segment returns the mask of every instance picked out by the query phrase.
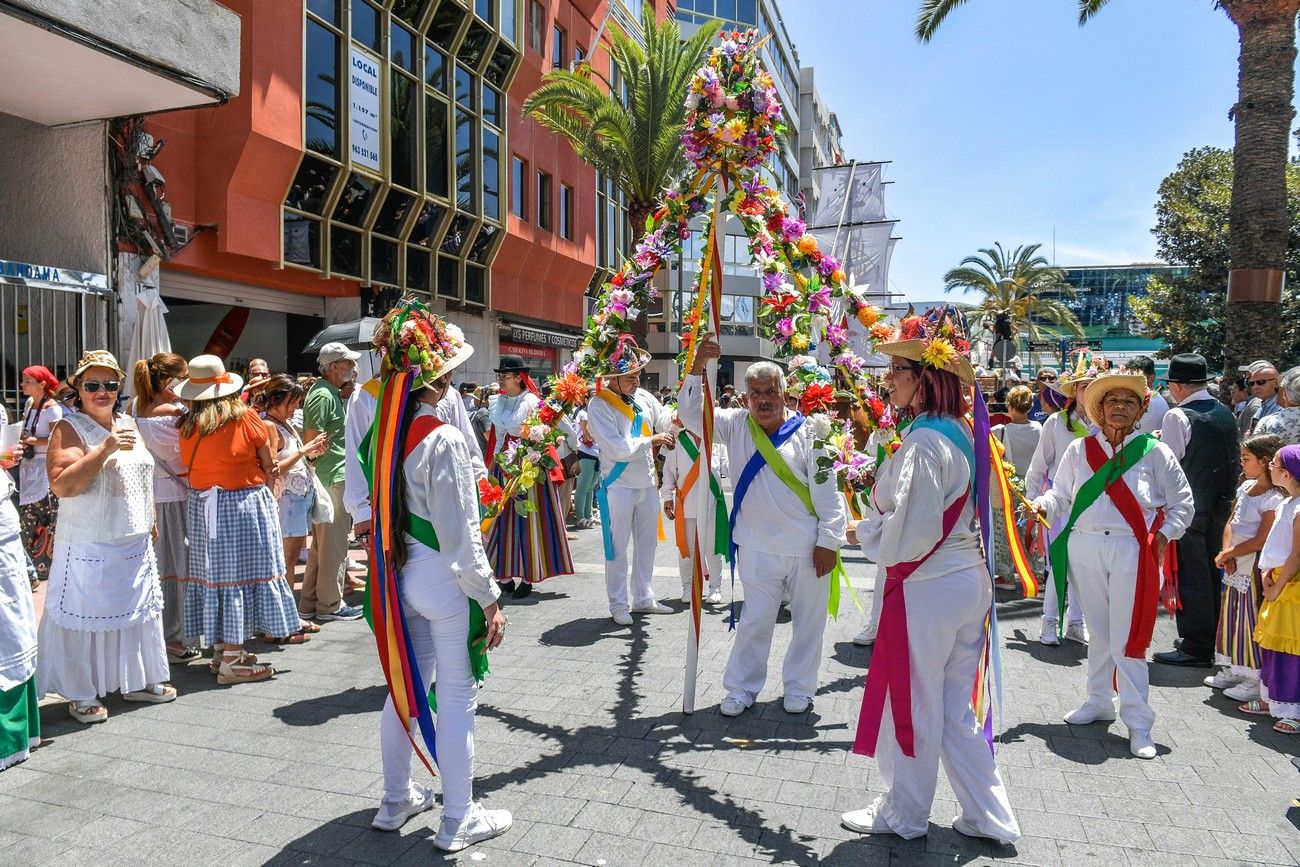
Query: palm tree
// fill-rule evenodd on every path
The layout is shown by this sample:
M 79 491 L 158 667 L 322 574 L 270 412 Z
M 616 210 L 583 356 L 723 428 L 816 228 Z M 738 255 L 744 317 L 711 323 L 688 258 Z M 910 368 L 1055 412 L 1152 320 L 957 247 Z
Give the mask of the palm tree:
M 998 243 L 963 259 L 959 265 L 944 275 L 945 293 L 957 289 L 982 292 L 984 297 L 978 307 L 984 314 L 983 319 L 998 338 L 1017 340 L 1022 334 L 1033 340 L 1060 335 L 1058 330 L 1041 328 L 1043 324 L 1055 325 L 1081 337 L 1083 329 L 1073 312 L 1059 299 L 1074 296 L 1074 290 L 1065 280 L 1064 271 L 1049 264 L 1046 258 L 1037 254 L 1041 244 L 1017 247 L 1009 253 Z
M 705 61 L 722 22 L 712 21 L 684 42 L 675 19 L 656 22 L 653 5 L 645 4 L 640 20 L 645 37 L 644 48 L 614 25 L 610 31 L 610 53 L 625 90 L 625 98 L 585 65 L 576 71 L 557 69 L 544 74 L 540 87 L 524 101 L 523 111 L 569 141 L 578 155 L 615 183 L 627 198 L 632 231 L 639 240 L 662 192 L 686 166 L 681 138 L 686 112 L 684 102 L 692 76 Z
M 1282 288 L 1289 229 L 1285 177 L 1290 127 L 1294 114 L 1294 66 L 1296 59 L 1296 18 L 1300 11 L 1300 0 L 1215 0 L 1214 6 L 1224 12 L 1238 29 L 1240 48 L 1237 104 L 1229 112 L 1235 123 L 1235 161 L 1229 224 L 1229 251 L 1231 263 L 1227 292 L 1225 370 L 1230 371 L 1259 356 L 1277 356 L 1283 347 Z M 916 28 L 917 39 L 927 43 L 945 18 L 966 0 L 922 0 Z M 1110 0 L 1077 0 L 1080 24 L 1085 23 Z

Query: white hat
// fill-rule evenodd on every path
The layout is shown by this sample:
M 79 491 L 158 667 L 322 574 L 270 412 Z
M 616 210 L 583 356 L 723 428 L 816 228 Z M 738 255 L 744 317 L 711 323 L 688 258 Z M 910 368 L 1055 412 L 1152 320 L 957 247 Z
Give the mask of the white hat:
M 200 400 L 213 399 L 237 393 L 242 389 L 243 379 L 239 375 L 225 371 L 223 360 L 215 355 L 200 355 L 190 360 L 188 364 L 189 377 L 173 387 L 173 392 L 180 398 L 186 400 Z
M 361 354 L 350 349 L 344 344 L 340 342 L 331 342 L 323 345 L 318 352 L 318 364 L 323 365 L 339 361 L 358 360 Z
M 1239 372 L 1244 372 L 1252 376 L 1266 369 L 1277 369 L 1273 363 L 1267 360 L 1259 359 L 1247 365 L 1243 365 L 1238 368 Z

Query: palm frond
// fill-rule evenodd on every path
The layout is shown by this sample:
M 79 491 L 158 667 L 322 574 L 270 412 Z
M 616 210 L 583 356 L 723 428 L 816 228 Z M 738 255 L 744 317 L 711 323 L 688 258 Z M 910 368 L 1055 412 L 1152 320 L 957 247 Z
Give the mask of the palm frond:
M 1101 8 L 1107 4 L 1108 0 L 1079 0 L 1079 22 L 1081 25 L 1087 23 Z
M 953 10 L 964 4 L 968 0 L 923 0 L 918 15 L 915 31 L 918 42 L 929 42 L 938 28 Z

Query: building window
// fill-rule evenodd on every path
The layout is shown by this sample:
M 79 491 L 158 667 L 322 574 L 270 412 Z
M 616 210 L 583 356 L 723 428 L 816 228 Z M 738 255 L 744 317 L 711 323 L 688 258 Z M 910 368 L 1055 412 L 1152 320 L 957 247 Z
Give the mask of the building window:
M 484 126 L 482 153 L 483 195 L 482 208 L 484 216 L 496 220 L 500 220 L 500 135 Z
M 340 158 L 340 140 L 338 130 L 340 95 L 339 80 L 340 66 L 339 35 L 314 20 L 307 21 L 305 101 L 306 105 L 306 147 L 310 150 L 336 159 Z
M 510 183 L 511 205 L 511 213 L 522 220 L 527 220 L 527 197 L 528 163 L 515 155 L 511 161 L 511 179 Z
M 501 0 L 501 19 L 500 32 L 502 37 L 511 43 L 517 45 L 517 21 L 516 0 Z
M 573 53 L 574 59 L 574 67 L 575 69 L 586 59 L 587 55 L 586 51 L 579 45 L 575 44 Z
M 537 226 L 550 232 L 552 226 L 551 213 L 551 177 L 548 173 L 539 171 L 537 175 Z
M 573 187 L 561 183 L 560 189 L 559 208 L 559 235 L 568 240 L 573 240 Z
M 566 48 L 566 34 L 563 28 L 557 25 L 553 26 L 552 41 L 552 67 L 557 69 L 562 68 L 567 55 Z
M 540 54 L 543 49 L 542 37 L 545 18 L 545 10 L 542 4 L 536 0 L 529 0 L 528 23 L 528 48 Z

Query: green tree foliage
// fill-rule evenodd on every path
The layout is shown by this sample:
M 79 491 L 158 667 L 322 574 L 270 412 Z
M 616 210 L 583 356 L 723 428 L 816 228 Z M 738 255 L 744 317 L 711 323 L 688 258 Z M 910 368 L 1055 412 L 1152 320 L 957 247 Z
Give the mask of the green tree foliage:
M 1045 324 L 1053 325 L 1077 335 L 1083 335 L 1083 330 L 1074 314 L 1059 298 L 1074 296 L 1074 290 L 1065 280 L 1065 272 L 1052 266 L 1038 252 L 1041 245 L 1020 246 L 1009 252 L 997 243 L 991 248 L 980 249 L 979 254 L 965 257 L 959 265 L 944 275 L 945 293 L 956 289 L 982 292 L 983 298 L 979 305 L 988 326 L 996 332 L 999 321 L 1005 323 L 1013 337 L 1025 336 L 1032 340 L 1061 334 L 1060 330 L 1041 327 Z

